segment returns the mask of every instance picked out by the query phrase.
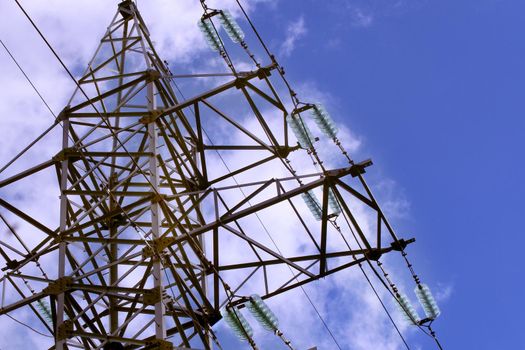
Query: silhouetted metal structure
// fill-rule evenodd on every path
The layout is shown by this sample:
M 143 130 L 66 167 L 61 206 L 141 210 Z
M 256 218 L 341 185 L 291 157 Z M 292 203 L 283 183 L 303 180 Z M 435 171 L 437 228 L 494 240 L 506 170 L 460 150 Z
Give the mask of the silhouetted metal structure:
M 275 62 L 247 72 L 234 72 L 213 88 L 189 98 L 180 98 L 173 89 L 172 75 L 154 49 L 147 27 L 133 2 L 124 1 L 119 8 L 87 69 L 78 81 L 79 86 L 59 117 L 63 127 L 62 150 L 52 158 L 0 181 L 0 188 L 7 188 L 40 172 L 55 168 L 60 188 L 60 223 L 58 228 L 48 227 L 23 208 L 18 208 L 7 199 L 0 198 L 1 207 L 36 232 L 41 239 L 32 244 L 25 241 L 33 232 L 12 230 L 25 249 L 6 244 L 0 246 L 1 257 L 5 260 L 1 315 L 23 307 L 30 307 L 55 338 L 56 349 L 77 348 L 100 349 L 109 341 L 123 342 L 130 349 L 211 348 L 214 341 L 212 326 L 221 320 L 221 307 L 244 304 L 248 299 L 238 295 L 246 285 L 265 299 L 390 252 L 403 249 L 410 241 L 398 240 L 362 176 L 372 161 L 352 163 L 347 167 L 303 175 L 292 168 L 287 158 L 300 147 L 290 141 L 286 116 L 299 114 L 314 107 L 306 105 L 289 114 L 272 83 L 272 74 L 281 69 Z M 285 211 L 296 224 L 297 241 L 307 242 L 301 255 L 291 255 L 280 251 L 259 235 L 250 233 L 257 214 L 275 207 Z M 342 212 L 347 217 L 361 245 L 360 249 L 332 249 L 329 241 L 338 234 L 335 218 Z M 232 179 L 253 173 L 270 163 L 289 171 L 288 177 L 237 183 Z M 216 151 L 244 153 L 242 166 L 222 172 L 217 165 Z M 212 144 L 206 133 L 220 119 L 229 134 L 243 136 Z M 363 229 L 353 209 L 356 204 L 365 207 L 378 218 L 374 226 Z M 318 205 L 319 223 L 315 228 L 302 214 L 300 196 L 313 206 Z M 256 121 L 250 127 L 243 125 L 238 111 L 223 100 L 223 96 L 235 101 Z M 276 266 L 289 267 L 294 274 L 290 279 L 271 273 Z M 277 113 L 283 117 L 278 129 L 268 124 L 266 113 Z M 323 195 L 318 203 L 308 196 L 314 189 Z M 240 188 L 246 196 L 237 196 Z M 24 284 L 32 286 L 30 294 Z M 333 205 L 341 208 L 333 213 Z M 382 236 L 386 231 L 389 241 Z

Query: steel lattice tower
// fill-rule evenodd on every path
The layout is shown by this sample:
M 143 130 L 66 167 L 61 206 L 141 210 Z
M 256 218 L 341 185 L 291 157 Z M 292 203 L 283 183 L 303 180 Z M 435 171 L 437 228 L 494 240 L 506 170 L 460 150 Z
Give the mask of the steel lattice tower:
M 248 285 L 253 292 L 268 298 L 395 250 L 402 250 L 410 241 L 398 240 L 363 177 L 370 160 L 312 174 L 299 174 L 290 168 L 287 157 L 300 148 L 288 139 L 289 131 L 285 119 L 289 114 L 272 83 L 272 75 L 278 67 L 274 64 L 237 74 L 230 80 L 191 98 L 181 99 L 173 90 L 169 71 L 154 49 L 148 30 L 133 2 L 124 1 L 119 8 L 69 103 L 59 115 L 63 128 L 62 150 L 51 159 L 0 181 L 0 188 L 5 188 L 42 171 L 55 168 L 60 188 L 60 226 L 51 229 L 2 197 L 0 206 L 44 237 L 40 242 L 17 254 L 3 246 L 0 250 L 5 261 L 3 284 L 5 301 L 0 309 L 0 316 L 22 307 L 30 307 L 54 336 L 57 350 L 76 347 L 99 349 L 108 341 L 121 341 L 130 349 L 211 348 L 212 326 L 221 319 L 220 309 L 226 304 L 239 305 L 245 300 L 237 295 Z M 248 219 L 273 206 L 284 208 L 299 222 L 295 233 L 309 242 L 302 255 L 287 255 L 253 234 Z M 332 236 L 335 215 L 331 214 L 330 200 L 335 198 L 350 221 L 360 242 L 359 249 L 331 249 L 328 243 Z M 213 118 L 222 120 L 235 132 L 243 135 L 248 142 L 241 144 L 211 144 L 205 134 L 206 124 Z M 253 152 L 242 167 L 222 174 L 213 168 L 212 151 Z M 290 177 L 232 184 L 233 177 L 254 171 L 272 162 L 290 171 Z M 298 209 L 301 196 L 313 190 L 321 192 L 319 225 L 311 228 Z M 235 96 L 253 116 L 259 130 L 248 129 L 219 102 L 223 95 Z M 352 209 L 353 202 L 362 204 L 377 217 L 377 225 L 365 233 Z M 260 104 L 283 116 L 279 131 L 268 125 Z M 269 271 L 276 266 L 283 266 L 293 271 L 293 278 L 277 283 Z M 235 252 L 235 259 L 224 256 L 232 253 L 224 244 L 226 235 L 242 243 L 245 249 Z M 56 261 L 56 266 L 41 266 L 50 257 Z M 237 282 L 228 277 L 241 271 L 243 277 Z M 23 283 L 31 283 L 33 292 L 27 293 Z M 246 196 L 230 195 L 242 188 Z M 47 320 L 37 308 L 49 311 Z M 20 239 L 31 232 L 18 232 Z M 382 237 L 386 231 L 391 241 Z

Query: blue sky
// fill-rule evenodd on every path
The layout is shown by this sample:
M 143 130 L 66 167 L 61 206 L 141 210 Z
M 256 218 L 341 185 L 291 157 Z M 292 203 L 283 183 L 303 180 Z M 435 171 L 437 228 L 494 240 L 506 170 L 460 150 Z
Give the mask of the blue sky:
M 525 4 L 503 0 L 454 1 L 410 0 L 347 0 L 305 1 L 265 0 L 252 7 L 252 16 L 259 30 L 286 69 L 287 76 L 302 91 L 314 91 L 324 99 L 337 122 L 346 126 L 361 144 L 355 159 L 373 158 L 375 164 L 367 175 L 373 184 L 387 183 L 387 190 L 380 191 L 380 201 L 397 203 L 393 223 L 402 237 L 416 237 L 417 241 L 408 251 L 416 269 L 435 292 L 448 294 L 441 305 L 442 315 L 434 325 L 445 349 L 525 349 L 515 317 L 525 308 L 523 300 L 522 266 L 519 248 L 524 242 L 520 220 L 523 214 L 524 187 L 521 183 L 525 169 L 518 154 L 524 146 L 523 89 L 525 78 L 523 29 Z M 28 4 L 70 64 L 81 66 L 109 21 L 114 9 L 99 4 L 87 13 L 86 28 L 82 32 L 87 43 L 80 59 L 74 56 L 79 48 L 65 42 L 59 32 L 53 33 L 53 16 L 34 3 Z M 27 55 L 21 60 L 36 79 L 41 78 L 40 89 L 59 111 L 72 85 L 63 84 L 64 93 L 54 95 L 53 86 L 46 85 L 44 72 L 52 61 L 43 55 L 40 64 Z M 20 18 L 16 32 L 0 25 L 2 38 L 22 55 L 25 46 L 46 52 Z M 329 323 L 348 322 L 347 312 L 328 302 L 323 306 Z M 170 39 L 170 19 L 162 18 L 151 33 Z M 433 348 L 415 332 L 407 332 L 409 342 L 424 349 Z M 188 62 L 188 57 L 178 51 L 165 49 L 165 56 L 174 62 Z M 319 289 L 335 287 L 327 282 L 321 282 L 308 288 L 315 295 Z M 62 14 L 79 13 L 71 5 Z M 230 344 L 237 344 L 228 334 L 220 331 Z M 145 7 L 145 20 L 148 14 L 162 15 Z M 209 52 L 202 48 L 200 59 L 205 60 Z M 325 295 L 341 295 L 337 288 Z M 7 100 L 0 101 L 4 113 Z M 35 110 L 40 104 L 35 98 Z
M 509 1 L 405 1 L 394 12 L 387 1 L 306 1 L 299 5 L 294 2 L 281 2 L 278 18 L 304 16 L 308 32 L 287 62 L 289 75 L 296 81 L 307 76 L 333 95 L 337 102 L 339 119 L 364 139 L 365 152 L 376 161 L 372 176 L 386 175 L 396 181 L 398 189 L 410 202 L 409 218 L 397 221 L 398 231 L 415 236 L 418 242 L 408 250 L 425 279 L 453 284 L 453 294 L 443 307 L 443 314 L 436 327 L 446 349 L 499 349 L 524 347 L 518 323 L 512 321 L 523 307 L 523 266 L 518 248 L 523 244 L 523 230 L 519 222 L 523 216 L 524 172 L 520 154 L 524 147 L 523 88 L 525 79 L 523 28 L 523 3 Z M 361 8 L 370 21 L 353 21 L 348 12 L 335 10 L 344 4 Z M 271 25 L 262 29 L 271 36 Z M 261 14 L 257 22 L 264 23 Z

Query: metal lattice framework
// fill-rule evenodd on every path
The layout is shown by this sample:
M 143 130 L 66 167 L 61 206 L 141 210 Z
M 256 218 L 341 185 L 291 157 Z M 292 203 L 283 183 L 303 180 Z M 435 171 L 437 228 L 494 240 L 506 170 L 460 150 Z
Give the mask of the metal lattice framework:
M 278 68 L 275 64 L 236 74 L 231 79 L 193 97 L 182 99 L 175 94 L 171 82 L 171 74 L 155 51 L 146 26 L 133 3 L 127 0 L 121 4 L 68 105 L 58 116 L 63 128 L 62 151 L 52 158 L 0 181 L 0 189 L 6 189 L 43 171 L 56 171 L 60 192 L 60 225 L 56 228 L 48 227 L 24 208 L 15 207 L 7 198 L 0 198 L 4 224 L 8 217 L 23 221 L 30 230 L 19 231 L 9 226 L 24 249 L 5 243 L 0 248 L 1 257 L 5 260 L 1 315 L 29 306 L 54 337 L 57 349 L 73 348 L 101 349 L 107 341 L 121 341 L 129 348 L 211 348 L 212 326 L 221 319 L 220 308 L 227 304 L 242 304 L 245 288 L 268 298 L 395 250 L 402 250 L 410 241 L 398 240 L 362 176 L 370 161 L 318 173 L 300 175 L 292 169 L 287 158 L 292 152 L 302 152 L 288 139 L 287 110 L 272 83 L 272 73 Z M 300 255 L 290 254 L 275 247 L 250 225 L 262 213 L 273 208 L 286 212 L 296 224 L 294 234 L 304 246 Z M 331 244 L 331 240 L 341 239 L 328 203 L 331 190 L 361 245 L 358 249 L 349 249 L 341 243 Z M 301 195 L 312 190 L 321 193 L 321 220 L 314 225 L 303 216 Z M 276 166 L 290 172 L 288 177 L 236 183 L 233 177 L 248 178 L 264 166 Z M 221 172 L 217 165 L 216 151 L 244 153 L 242 167 Z M 220 120 L 227 133 L 243 135 L 244 144 L 235 143 L 236 138 L 212 144 L 206 134 Z M 364 207 L 378 219 L 374 227 L 363 228 L 353 210 L 356 205 Z M 252 117 L 257 128 L 244 126 L 238 111 L 239 104 Z M 270 126 L 263 114 L 269 110 L 282 116 L 279 127 Z M 28 235 L 43 238 L 32 244 L 22 243 Z M 291 279 L 275 271 L 283 267 L 293 272 Z M 388 244 L 382 236 L 385 231 L 390 236 Z M 238 107 L 230 107 L 233 99 Z

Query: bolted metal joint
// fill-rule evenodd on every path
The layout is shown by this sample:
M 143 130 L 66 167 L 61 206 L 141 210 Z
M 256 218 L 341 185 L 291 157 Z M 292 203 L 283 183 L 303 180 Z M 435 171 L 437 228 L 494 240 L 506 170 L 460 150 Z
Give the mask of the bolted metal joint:
M 162 300 L 162 294 L 159 286 L 158 288 L 149 289 L 145 290 L 143 296 L 143 303 L 146 305 L 154 305 L 158 303 Z
M 372 250 L 368 250 L 365 254 L 366 258 L 373 261 L 378 261 L 382 255 L 382 253 L 380 249 L 370 249 Z
M 150 113 L 142 117 L 139 121 L 141 123 L 146 125 L 150 123 L 154 122 L 158 119 L 162 112 L 163 111 L 159 109 L 155 109 L 148 112 Z
M 267 77 L 271 76 L 271 70 L 275 68 L 272 66 L 270 67 L 263 67 L 257 70 L 257 76 L 259 79 L 263 79 Z
M 156 70 L 150 69 L 151 70 L 147 70 L 145 74 L 146 74 L 146 81 L 149 82 L 153 82 L 161 78 L 161 74 L 160 72 Z
M 247 80 L 248 79 L 242 78 L 237 78 L 235 81 L 235 88 L 240 89 L 246 86 Z
M 63 161 L 67 159 L 71 161 L 76 161 L 81 159 L 79 152 L 78 152 L 72 148 L 66 148 L 59 151 L 54 157 L 53 155 L 52 160 L 57 161 Z
M 20 262 L 16 260 L 10 260 L 6 262 L 6 267 L 1 270 L 3 271 L 16 269 L 20 264 Z
M 69 320 L 65 320 L 62 324 L 58 325 L 56 335 L 57 340 L 64 340 L 70 337 L 73 331 L 73 321 Z
M 402 251 L 410 244 L 414 242 L 415 242 L 415 238 L 412 238 L 407 240 L 403 239 L 399 239 L 391 243 L 391 245 L 392 249 L 398 251 Z
M 63 121 L 68 119 L 70 115 L 69 108 L 71 107 L 68 105 L 60 112 L 56 118 L 56 121 Z
M 174 347 L 172 343 L 168 341 L 157 339 L 156 340 L 148 342 L 147 342 L 145 348 L 144 346 L 144 350 L 174 350 Z
M 356 177 L 360 175 L 366 173 L 365 168 L 372 165 L 373 163 L 371 159 L 367 159 L 367 160 L 357 163 L 352 166 L 350 170 L 350 175 L 351 173 L 352 177 Z
M 162 252 L 162 251 L 173 243 L 174 239 L 173 237 L 161 237 L 150 241 L 149 245 L 144 248 L 143 247 L 143 251 L 142 256 L 145 258 L 149 258 L 154 257 Z
M 135 4 L 130 0 L 126 0 L 122 2 L 118 5 L 118 7 L 119 11 L 123 18 L 127 20 L 133 17 L 133 14 L 136 10 Z
M 72 277 L 62 277 L 50 283 L 47 287 L 43 289 L 43 292 L 49 295 L 56 295 L 54 296 L 61 294 L 65 292 L 69 289 L 73 282 L 73 281 Z

